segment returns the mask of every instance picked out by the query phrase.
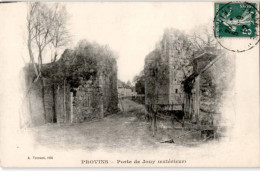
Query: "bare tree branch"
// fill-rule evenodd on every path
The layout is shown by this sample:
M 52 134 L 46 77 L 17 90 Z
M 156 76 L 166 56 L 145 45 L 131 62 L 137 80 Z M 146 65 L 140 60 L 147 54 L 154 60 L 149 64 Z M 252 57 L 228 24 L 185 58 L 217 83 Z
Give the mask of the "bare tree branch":
M 48 45 L 51 47 L 50 51 L 54 50 L 54 54 L 51 58 L 51 62 L 56 62 L 58 55 L 58 50 L 64 46 L 68 43 L 70 39 L 69 32 L 67 28 L 67 13 L 66 8 L 59 3 L 57 3 L 53 6 L 49 6 L 48 4 L 40 2 L 29 2 L 28 5 L 27 26 L 28 34 L 27 45 L 30 57 L 30 61 L 33 65 L 36 76 L 40 74 L 41 69 L 43 60 L 43 53 Z M 38 65 L 36 66 L 34 54 L 38 55 L 37 59 Z M 32 48 L 35 46 L 36 50 Z

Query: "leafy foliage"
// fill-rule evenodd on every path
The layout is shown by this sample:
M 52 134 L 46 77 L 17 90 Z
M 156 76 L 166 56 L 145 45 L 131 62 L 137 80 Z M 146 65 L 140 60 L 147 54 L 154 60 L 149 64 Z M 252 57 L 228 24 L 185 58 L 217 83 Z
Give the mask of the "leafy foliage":
M 85 40 L 83 40 L 78 43 L 74 50 L 66 49 L 59 60 L 55 63 L 45 64 L 43 68 L 43 76 L 54 80 L 53 83 L 61 83 L 65 78 L 69 84 L 74 87 L 79 87 L 81 80 L 88 80 L 91 78 L 96 78 L 98 74 L 107 75 L 111 72 L 115 71 L 114 66 L 116 63 L 116 55 L 106 46 L 102 46 L 95 43 L 91 43 Z

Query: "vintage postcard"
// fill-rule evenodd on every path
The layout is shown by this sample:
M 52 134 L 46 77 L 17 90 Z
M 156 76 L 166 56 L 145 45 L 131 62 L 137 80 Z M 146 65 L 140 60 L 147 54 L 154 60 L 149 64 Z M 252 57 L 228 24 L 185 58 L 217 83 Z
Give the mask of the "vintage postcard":
M 259 2 L 219 2 L 22 2 L 0 3 L 0 81 L 0 161 L 2 167 L 260 167 L 259 77 Z

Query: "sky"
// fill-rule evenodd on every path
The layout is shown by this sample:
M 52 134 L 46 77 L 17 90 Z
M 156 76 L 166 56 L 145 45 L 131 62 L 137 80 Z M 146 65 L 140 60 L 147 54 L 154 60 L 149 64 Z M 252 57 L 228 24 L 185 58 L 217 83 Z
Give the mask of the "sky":
M 189 31 L 198 25 L 203 25 L 213 19 L 213 3 L 161 3 L 162 2 L 144 3 L 140 2 L 136 3 L 127 2 L 123 3 L 118 2 L 108 3 L 71 3 L 67 4 L 67 9 L 70 16 L 70 26 L 73 37 L 73 46 L 81 39 L 86 39 L 90 41 L 94 41 L 100 44 L 105 44 L 109 45 L 111 49 L 117 53 L 119 57 L 117 61 L 118 65 L 118 79 L 125 81 L 132 80 L 135 75 L 138 75 L 144 66 L 144 59 L 147 54 L 154 49 L 156 42 L 158 42 L 162 36 L 165 28 L 173 27 L 182 30 Z
M 69 2 L 64 4 L 66 5 L 69 16 L 68 27 L 72 36 L 72 43 L 66 47 L 73 49 L 79 40 L 85 39 L 92 42 L 96 42 L 102 45 L 108 45 L 118 56 L 117 65 L 118 63 L 118 78 L 123 81 L 127 82 L 128 80 L 132 81 L 134 76 L 139 74 L 142 69 L 143 71 L 145 56 L 154 49 L 156 42 L 158 42 L 162 36 L 165 28 L 174 28 L 188 32 L 192 31 L 197 26 L 213 22 L 214 8 L 214 2 L 193 3 L 181 2 L 183 3 L 159 2 L 87 2 L 89 3 L 79 2 L 77 3 Z M 13 5 L 12 12 L 11 14 L 15 16 L 21 30 L 19 36 L 20 40 L 24 40 L 26 33 L 26 3 L 19 3 L 19 5 Z M 23 43 L 23 56 L 25 60 L 28 60 L 28 51 L 25 44 Z M 50 56 L 46 56 L 44 62 L 48 62 Z

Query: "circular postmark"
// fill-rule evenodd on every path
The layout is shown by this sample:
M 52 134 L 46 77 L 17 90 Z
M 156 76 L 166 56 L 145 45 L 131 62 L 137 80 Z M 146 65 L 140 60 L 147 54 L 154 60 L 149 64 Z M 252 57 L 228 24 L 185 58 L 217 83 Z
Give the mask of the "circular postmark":
M 259 40 L 259 12 L 257 9 L 257 3 L 239 2 L 230 2 L 228 3 L 215 3 L 214 31 L 214 35 L 218 43 L 224 48 L 230 51 L 235 52 L 244 52 L 253 48 L 258 44 Z

